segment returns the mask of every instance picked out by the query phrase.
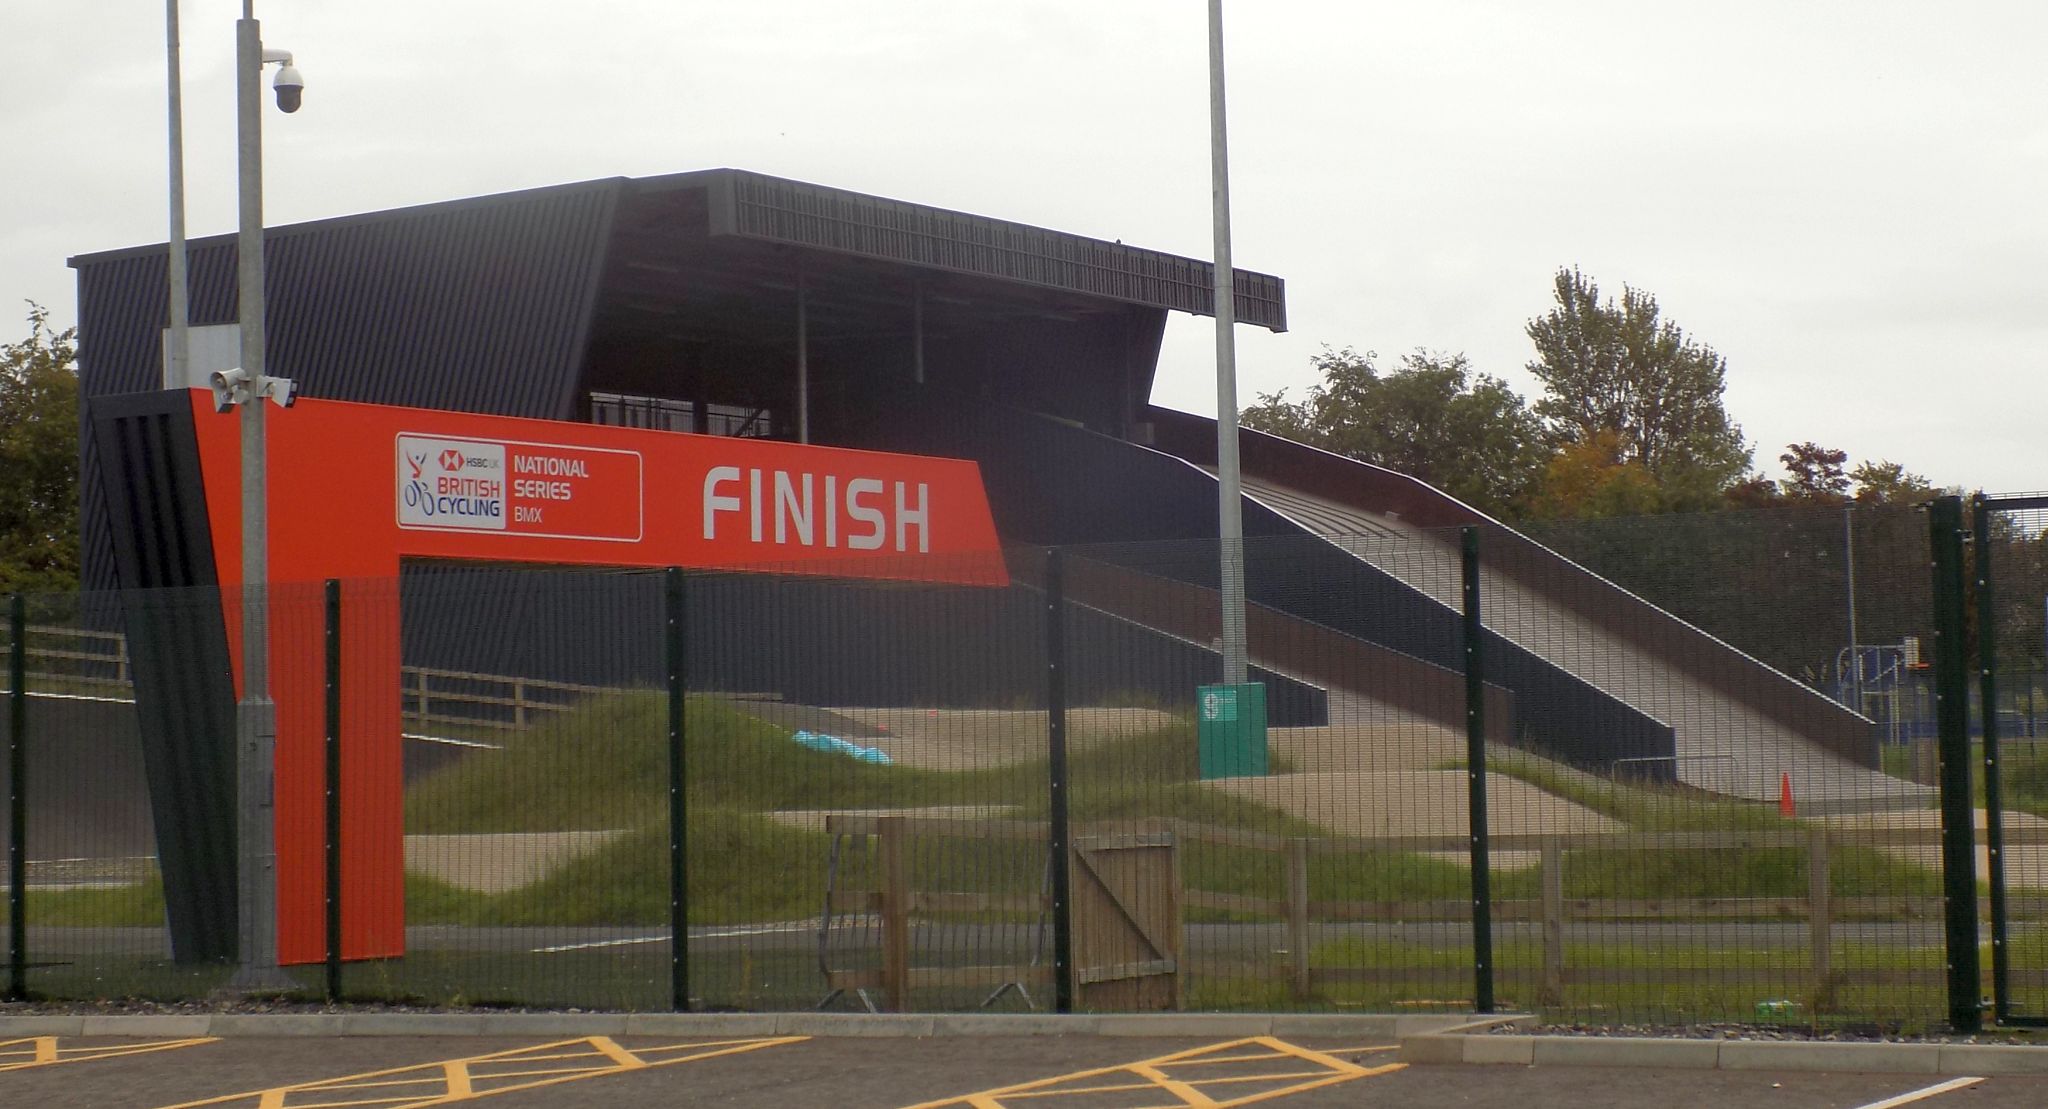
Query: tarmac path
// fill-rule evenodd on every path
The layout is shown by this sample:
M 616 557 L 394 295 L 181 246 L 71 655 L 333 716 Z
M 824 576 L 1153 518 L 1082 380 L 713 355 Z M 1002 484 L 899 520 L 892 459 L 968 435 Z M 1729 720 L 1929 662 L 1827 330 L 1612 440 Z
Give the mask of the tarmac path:
M 676 1106 L 789 1107 L 828 1105 L 836 1109 L 1131 1109 L 1146 1107 L 1265 1105 L 1288 1109 L 1370 1106 L 1509 1106 L 1526 1109 L 1656 1106 L 1660 1109 L 1877 1109 L 1910 1104 L 1931 1109 L 2017 1109 L 2048 1103 L 2048 1076 L 2000 1076 L 1972 1082 L 1933 1075 L 1401 1064 L 1392 1045 L 1272 1038 L 1179 1037 L 1158 1039 L 1084 1036 L 888 1038 L 838 1037 L 248 1037 L 204 1041 L 152 1052 L 135 1051 L 137 1040 L 63 1039 L 52 1048 L 73 1053 L 76 1061 L 0 1071 L 0 1104 L 31 1106 L 294 1109 L 353 1106 L 391 1109 L 485 1101 L 495 1109 Z

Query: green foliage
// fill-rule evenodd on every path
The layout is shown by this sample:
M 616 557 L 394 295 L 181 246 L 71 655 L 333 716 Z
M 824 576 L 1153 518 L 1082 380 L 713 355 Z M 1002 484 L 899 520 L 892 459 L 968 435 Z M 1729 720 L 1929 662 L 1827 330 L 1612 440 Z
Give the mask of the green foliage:
M 1283 391 L 1264 395 L 1240 417 L 1247 426 L 1413 476 L 1489 513 L 1506 516 L 1520 509 L 1532 490 L 1542 464 L 1539 424 L 1520 398 L 1502 380 L 1473 371 L 1465 355 L 1418 350 L 1402 356 L 1399 367 L 1382 375 L 1374 364 L 1374 353 L 1326 349 L 1312 360 L 1321 377 L 1301 403 L 1288 402 Z
M 1935 487 L 1923 476 L 1906 470 L 1901 464 L 1881 459 L 1863 462 L 1849 472 L 1848 477 L 1855 487 L 1854 497 L 1860 504 L 1900 504 L 1925 500 L 1936 493 Z
M 1601 430 L 1581 441 L 1562 444 L 1545 465 L 1540 490 L 1530 506 L 1535 517 L 1604 517 L 1635 516 L 1655 512 L 1663 500 L 1657 481 L 1641 463 L 1625 457 L 1617 431 Z
M 1559 270 L 1554 279 L 1555 308 L 1525 326 L 1538 355 L 1527 367 L 1547 390 L 1533 408 L 1557 444 L 1580 443 L 1606 431 L 1616 435 L 1621 461 L 1637 463 L 1656 481 L 1663 510 L 1689 511 L 1715 506 L 1723 490 L 1745 473 L 1751 457 L 1740 430 L 1723 407 L 1726 361 L 1713 349 L 1694 340 L 1662 315 L 1654 295 L 1625 285 L 1621 300 L 1602 299 L 1596 282 L 1575 268 Z M 1564 513 L 1590 516 L 1589 510 Z
M 1778 456 L 1790 476 L 1782 484 L 1785 496 L 1792 500 L 1822 503 L 1839 503 L 1849 490 L 1852 480 L 1843 469 L 1848 457 L 1846 451 L 1823 447 L 1811 441 L 1788 445 L 1786 451 Z
M 0 344 L 0 476 L 0 581 L 0 592 L 63 592 L 77 588 L 79 556 L 77 491 L 79 398 L 76 370 L 75 327 L 56 332 L 49 327 L 47 309 L 30 302 L 28 336 L 19 342 Z

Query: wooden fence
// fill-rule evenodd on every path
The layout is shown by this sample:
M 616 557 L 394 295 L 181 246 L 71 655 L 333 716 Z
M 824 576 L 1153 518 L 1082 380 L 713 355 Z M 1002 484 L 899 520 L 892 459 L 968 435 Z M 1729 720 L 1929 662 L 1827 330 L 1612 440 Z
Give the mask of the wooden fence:
M 1538 925 L 1540 966 L 1496 968 L 1496 981 L 1529 989 L 1536 1004 L 1559 1005 L 1567 986 L 1756 986 L 1824 1000 L 1846 986 L 1943 986 L 1946 974 L 1937 963 L 1924 969 L 1847 966 L 1836 956 L 1836 925 L 1856 921 L 1939 921 L 1945 904 L 1939 895 L 1837 895 L 1832 884 L 1833 861 L 1844 847 L 1939 851 L 1937 828 L 1860 828 L 1811 825 L 1737 832 L 1511 834 L 1491 837 L 1493 853 L 1525 853 L 1537 858 L 1537 897 L 1494 900 L 1493 921 Z M 1445 983 L 1471 979 L 1471 967 L 1323 965 L 1315 962 L 1317 925 L 1406 922 L 1468 923 L 1470 899 L 1334 900 L 1318 897 L 1311 881 L 1311 859 L 1396 853 L 1463 856 L 1470 844 L 1464 836 L 1283 837 L 1162 818 L 1075 827 L 1075 837 L 1134 832 L 1169 835 L 1184 848 L 1198 844 L 1273 854 L 1283 893 L 1273 898 L 1182 885 L 1175 900 L 1179 912 L 1219 913 L 1283 923 L 1287 943 L 1277 957 L 1209 957 L 1182 967 L 1190 972 L 1285 981 L 1299 998 L 1339 984 Z M 912 915 L 993 911 L 1042 912 L 1050 906 L 1041 895 L 912 891 L 901 862 L 901 842 L 916 836 L 1045 841 L 1044 822 L 849 815 L 827 818 L 833 833 L 882 836 L 882 890 L 834 890 L 833 910 L 879 913 L 882 924 L 882 969 L 827 972 L 832 988 L 883 988 L 892 1000 L 922 986 L 1050 980 L 1048 967 L 917 967 L 909 923 Z M 1787 848 L 1804 854 L 1804 895 L 1760 897 L 1576 898 L 1565 896 L 1572 852 L 1746 851 Z M 1568 925 L 1627 922 L 1803 923 L 1803 941 L 1767 966 L 1573 967 L 1568 960 Z M 2016 892 L 2007 899 L 2012 919 L 2048 920 L 2048 892 Z M 2048 828 L 2008 830 L 2008 848 L 2048 847 Z M 2015 984 L 2048 986 L 2048 969 L 2014 969 Z M 1988 917 L 1988 902 L 1979 898 L 1979 917 Z
M 1841 967 L 1834 953 L 1835 924 L 1847 921 L 1941 920 L 1945 902 L 1939 895 L 1837 896 L 1831 887 L 1832 858 L 1841 847 L 1939 851 L 1939 828 L 1864 828 L 1812 826 L 1738 832 L 1508 834 L 1489 837 L 1491 853 L 1532 853 L 1538 857 L 1538 898 L 1492 900 L 1493 921 L 1540 923 L 1542 962 L 1538 969 L 1496 968 L 1497 979 L 1533 984 L 1538 1004 L 1557 1004 L 1566 985 L 1784 984 L 1800 976 L 1813 997 L 1824 998 L 1846 985 L 1944 985 L 1943 969 Z M 1471 900 L 1318 901 L 1309 883 L 1310 857 L 1408 852 L 1463 856 L 1471 846 L 1465 836 L 1351 837 L 1282 837 L 1169 820 L 1154 822 L 1187 841 L 1278 855 L 1285 891 L 1280 899 L 1196 889 L 1184 893 L 1187 907 L 1284 920 L 1288 931 L 1287 960 L 1277 964 L 1247 963 L 1241 968 L 1255 975 L 1284 977 L 1298 997 L 1342 982 L 1442 981 L 1462 972 L 1432 969 L 1314 966 L 1312 925 L 1322 922 L 1470 922 Z M 1591 899 L 1566 897 L 1567 851 L 1657 852 L 1790 848 L 1806 854 L 1805 896 Z M 1567 964 L 1567 924 L 1643 922 L 1805 922 L 1805 967 L 1574 968 Z M 2048 919 L 2048 892 L 2009 894 L 2009 919 Z M 2006 831 L 2007 849 L 2048 845 L 2048 828 L 2020 828 Z M 2013 972 L 2016 984 L 2048 985 L 2048 968 Z M 1989 919 L 1989 898 L 1979 897 L 1979 918 Z
M 583 696 L 623 694 L 623 688 L 417 667 L 401 667 L 402 713 L 410 726 L 457 725 L 495 729 L 524 729 L 547 715 L 571 710 Z M 27 628 L 30 689 L 121 697 L 130 693 L 133 672 L 124 634 L 59 626 L 31 625 Z
M 1052 911 L 1051 895 L 913 890 L 905 847 L 912 838 L 962 837 L 980 840 L 1018 840 L 1045 844 L 1048 831 L 1045 823 L 836 814 L 826 818 L 826 832 L 835 837 L 875 836 L 879 859 L 879 889 L 831 887 L 826 894 L 827 918 L 841 914 L 872 914 L 879 919 L 880 968 L 844 969 L 831 966 L 821 926 L 820 968 L 832 997 L 841 992 L 880 989 L 888 1011 L 909 1011 L 913 989 L 966 986 L 1051 986 L 1052 968 L 1049 963 L 971 966 L 917 966 L 912 948 L 912 917 L 943 914 L 1010 913 L 1041 916 Z

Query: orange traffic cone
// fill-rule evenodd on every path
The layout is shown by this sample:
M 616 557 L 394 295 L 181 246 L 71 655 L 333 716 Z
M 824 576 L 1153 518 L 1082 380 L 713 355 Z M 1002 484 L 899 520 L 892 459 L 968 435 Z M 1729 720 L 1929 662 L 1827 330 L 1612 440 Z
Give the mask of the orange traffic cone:
M 1791 818 L 1796 817 L 1796 808 L 1789 772 L 1781 772 L 1781 785 L 1779 803 L 1779 811 L 1782 817 Z

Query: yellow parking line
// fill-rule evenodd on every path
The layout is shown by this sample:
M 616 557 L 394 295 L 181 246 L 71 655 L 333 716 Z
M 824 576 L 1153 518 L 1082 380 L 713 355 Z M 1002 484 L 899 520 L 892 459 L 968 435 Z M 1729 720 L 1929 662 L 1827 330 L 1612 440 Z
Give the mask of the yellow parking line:
M 447 1104 L 587 1079 L 744 1053 L 803 1041 L 809 1037 L 771 1037 L 682 1043 L 628 1050 L 607 1037 L 595 1036 L 469 1057 L 374 1071 L 181 1103 L 165 1109 L 196 1109 L 203 1106 L 245 1106 L 254 1109 L 367 1109 L 372 1106 L 408 1109 Z M 584 1065 L 531 1068 L 528 1063 L 580 1063 Z M 391 1096 L 396 1087 L 429 1087 Z M 306 1100 L 340 1095 L 341 1100 Z
M 1403 1069 L 1405 1064 L 1396 1063 L 1370 1068 L 1269 1037 L 1255 1037 L 1189 1049 L 1131 1063 L 1100 1067 L 920 1104 L 907 1109 L 1005 1109 L 1024 1102 L 1061 1097 L 1094 1097 L 1116 1093 L 1172 1095 L 1171 1109 L 1225 1109 L 1252 1104 Z M 1247 1074 L 1218 1074 L 1216 1070 L 1234 1065 L 1269 1064 L 1295 1060 L 1309 1067 L 1280 1070 L 1256 1070 Z M 1266 1084 L 1269 1088 L 1229 1097 L 1226 1088 L 1241 1090 L 1249 1084 Z
M 137 1055 L 170 1050 L 215 1042 L 214 1036 L 137 1043 L 99 1044 L 65 1047 L 55 1035 L 0 1041 L 0 1072 Z

